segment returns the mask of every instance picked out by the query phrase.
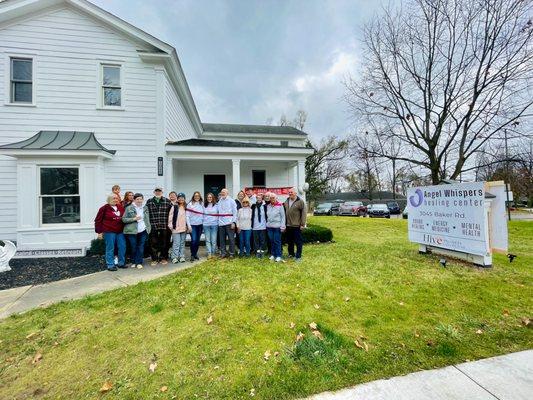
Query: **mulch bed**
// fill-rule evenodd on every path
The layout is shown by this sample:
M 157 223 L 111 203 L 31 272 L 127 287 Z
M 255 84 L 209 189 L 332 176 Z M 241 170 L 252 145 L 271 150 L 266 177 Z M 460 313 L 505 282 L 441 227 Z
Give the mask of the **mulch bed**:
M 106 270 L 106 264 L 103 256 L 87 256 L 85 257 L 45 258 L 19 259 L 12 259 L 10 262 L 11 271 L 4 272 L 0 273 L 0 290 L 23 286 L 41 284 L 71 278 Z

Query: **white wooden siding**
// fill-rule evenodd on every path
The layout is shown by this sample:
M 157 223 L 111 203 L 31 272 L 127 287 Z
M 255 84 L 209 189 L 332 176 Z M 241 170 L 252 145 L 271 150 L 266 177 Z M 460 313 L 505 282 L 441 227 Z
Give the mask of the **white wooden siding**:
M 165 74 L 164 86 L 165 90 L 165 117 L 164 121 L 165 125 L 165 134 L 167 140 L 176 141 L 197 137 L 196 133 L 186 113 L 176 92 L 167 75 Z
M 157 175 L 156 131 L 156 108 L 155 71 L 153 66 L 143 63 L 138 56 L 137 50 L 142 48 L 101 23 L 77 11 L 66 8 L 42 14 L 0 29 L 0 144 L 5 144 L 29 138 L 41 130 L 66 130 L 93 131 L 104 146 L 118 151 L 112 160 L 105 161 L 105 192 L 110 191 L 112 184 L 119 184 L 123 190 L 135 190 L 149 195 L 152 191 Z M 34 54 L 36 107 L 28 107 L 3 105 L 6 95 L 9 70 L 7 64 L 8 54 Z M 12 158 L 0 156 L 0 238 L 15 239 L 17 211 L 15 193 L 16 185 L 16 161 Z M 123 63 L 124 84 L 122 96 L 124 105 L 124 111 L 98 110 L 96 102 L 98 91 L 97 73 L 99 61 L 114 61 Z M 105 201 L 104 193 L 100 193 L 101 203 Z M 37 182 L 27 182 L 33 186 Z

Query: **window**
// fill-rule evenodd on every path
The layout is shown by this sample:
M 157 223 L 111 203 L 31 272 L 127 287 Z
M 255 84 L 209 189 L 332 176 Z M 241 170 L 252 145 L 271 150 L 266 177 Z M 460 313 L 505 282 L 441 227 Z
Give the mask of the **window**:
M 10 61 L 11 66 L 10 87 L 10 103 L 33 103 L 33 60 L 28 58 L 11 58 Z
M 265 170 L 252 170 L 252 186 L 255 187 L 266 187 L 266 174 Z
M 80 218 L 79 174 L 79 169 L 74 167 L 62 168 L 40 167 L 40 188 L 41 218 L 42 224 L 80 223 Z
M 102 103 L 104 107 L 120 107 L 122 104 L 121 94 L 122 90 L 121 85 L 121 65 L 110 65 L 102 64 Z
M 280 142 L 282 147 L 288 147 L 289 142 L 285 140 L 283 140 Z

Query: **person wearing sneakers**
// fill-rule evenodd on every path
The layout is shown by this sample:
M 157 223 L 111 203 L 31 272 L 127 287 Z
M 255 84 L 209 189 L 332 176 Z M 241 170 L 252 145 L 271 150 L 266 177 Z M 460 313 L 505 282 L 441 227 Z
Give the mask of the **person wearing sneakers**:
M 218 233 L 220 240 L 220 244 L 221 258 L 226 258 L 228 255 L 228 251 L 226 247 L 226 238 L 229 242 L 229 257 L 233 259 L 235 252 L 235 224 L 237 216 L 237 206 L 235 200 L 228 195 L 228 190 L 225 188 L 220 191 L 220 193 L 217 205 L 219 214 L 224 214 L 218 217 L 218 223 L 219 227 Z
M 238 210 L 236 226 L 239 237 L 239 252 L 240 256 L 249 257 L 251 244 L 250 243 L 252 231 L 252 211 L 250 207 L 250 200 L 246 195 L 241 202 L 242 207 Z
M 126 268 L 125 263 L 125 256 L 126 246 L 123 231 L 123 226 L 122 218 L 124 210 L 116 194 L 107 195 L 107 202 L 99 209 L 94 221 L 95 227 L 95 231 L 100 239 L 104 238 L 105 246 L 105 258 L 108 271 L 117 271 L 115 264 L 115 244 L 117 245 L 118 253 L 117 263 L 119 268 Z
M 263 194 L 259 192 L 256 196 L 256 203 L 252 205 L 252 230 L 255 253 L 257 258 L 262 258 L 266 250 L 266 231 L 267 209 L 267 205 L 263 201 Z
M 307 211 L 305 202 L 298 196 L 295 188 L 291 188 L 289 191 L 289 195 L 287 199 L 284 203 L 284 206 L 286 214 L 286 233 L 288 248 L 288 253 L 289 257 L 294 257 L 296 262 L 301 261 L 303 244 L 302 230 L 305 229 L 306 223 L 306 217 Z M 296 254 L 294 251 L 294 247 L 296 244 Z
M 186 236 L 188 231 L 186 211 L 185 194 L 180 192 L 177 197 L 177 203 L 171 207 L 168 218 L 168 226 L 172 233 L 172 263 L 185 262 L 185 248 Z
M 193 262 L 199 260 L 198 253 L 201 235 L 203 230 L 203 222 L 204 206 L 202 197 L 199 191 L 195 191 L 190 201 L 186 206 L 187 212 L 187 225 L 191 235 L 190 249 L 191 253 L 191 257 L 190 261 Z
M 124 226 L 123 232 L 127 240 L 129 241 L 133 260 L 131 267 L 135 267 L 139 269 L 143 268 L 143 264 L 145 244 L 151 229 L 148 210 L 146 206 L 143 207 L 143 196 L 140 192 L 133 195 L 133 203 L 126 207 L 122 220 L 125 225 Z
M 158 186 L 154 190 L 154 197 L 149 199 L 146 203 L 151 224 L 151 232 L 149 236 L 150 242 L 152 260 L 151 265 L 155 266 L 159 261 L 164 265 L 168 264 L 169 238 L 170 232 L 168 229 L 168 218 L 170 209 L 172 205 L 169 199 L 164 197 L 162 188 Z
M 267 206 L 267 213 L 268 217 L 266 225 L 268 234 L 271 244 L 271 256 L 268 258 L 277 262 L 282 262 L 282 250 L 281 235 L 285 230 L 285 211 L 282 203 L 278 202 L 276 194 L 272 193 L 270 195 L 270 202 Z
M 203 225 L 207 252 L 207 258 L 209 259 L 215 256 L 217 248 L 218 216 L 212 214 L 218 214 L 217 200 L 214 194 L 210 192 L 206 195 L 206 199 L 204 205 Z

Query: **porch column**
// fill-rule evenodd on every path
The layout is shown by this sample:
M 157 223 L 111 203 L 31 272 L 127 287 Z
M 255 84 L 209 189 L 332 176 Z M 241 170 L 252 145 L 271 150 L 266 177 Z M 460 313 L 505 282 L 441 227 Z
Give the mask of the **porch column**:
M 164 173 L 165 177 L 164 192 L 168 195 L 169 192 L 173 190 L 173 160 L 172 158 L 167 156 L 166 159 L 165 168 Z
M 232 197 L 236 196 L 239 190 L 241 189 L 240 184 L 240 159 L 232 159 L 232 177 L 233 189 L 232 187 L 233 193 L 230 193 Z
M 298 183 L 297 188 L 298 191 L 302 196 L 305 200 L 305 193 L 302 189 L 305 182 L 305 160 L 299 160 L 297 166 Z
M 294 162 L 290 168 L 291 172 L 291 186 L 295 187 L 298 191 L 299 182 L 298 181 L 298 163 L 296 162 Z

